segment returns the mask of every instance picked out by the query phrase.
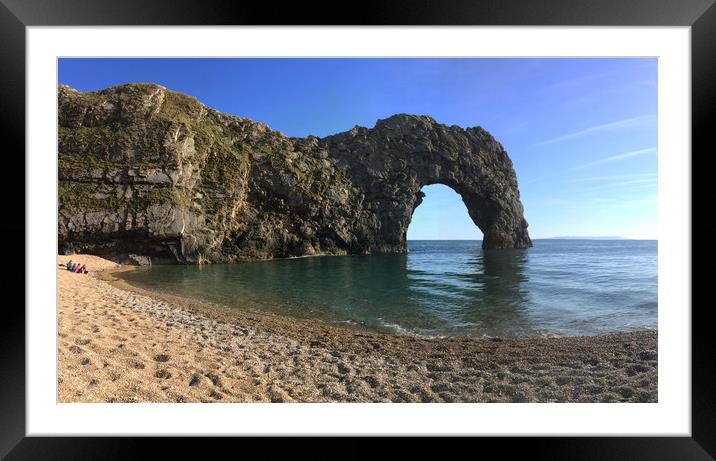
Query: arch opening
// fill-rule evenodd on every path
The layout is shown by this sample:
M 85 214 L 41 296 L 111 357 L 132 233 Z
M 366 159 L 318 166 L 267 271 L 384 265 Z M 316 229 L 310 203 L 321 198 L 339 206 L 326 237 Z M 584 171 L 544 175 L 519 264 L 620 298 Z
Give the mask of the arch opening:
M 468 207 L 463 198 L 453 187 L 440 183 L 436 183 L 423 186 L 420 190 L 422 197 L 413 210 L 406 236 L 406 240 L 483 240 L 484 236 L 481 230 L 470 215 Z

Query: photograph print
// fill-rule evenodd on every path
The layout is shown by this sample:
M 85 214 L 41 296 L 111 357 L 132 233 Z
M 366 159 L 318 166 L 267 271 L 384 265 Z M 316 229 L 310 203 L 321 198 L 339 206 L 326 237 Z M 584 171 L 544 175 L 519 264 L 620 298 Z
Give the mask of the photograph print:
M 59 58 L 57 88 L 57 160 L 58 402 L 223 402 L 444 402 L 482 403 L 503 402 L 658 403 L 657 300 L 657 58 Z

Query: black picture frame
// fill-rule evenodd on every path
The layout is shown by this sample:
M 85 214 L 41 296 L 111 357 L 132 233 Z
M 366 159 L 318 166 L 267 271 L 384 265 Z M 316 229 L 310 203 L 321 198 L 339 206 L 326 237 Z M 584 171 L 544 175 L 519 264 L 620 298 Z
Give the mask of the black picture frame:
M 697 241 L 704 243 L 692 255 L 692 300 L 709 287 L 709 269 L 696 270 L 699 262 L 713 261 L 716 254 L 711 243 L 716 229 L 703 214 L 712 207 L 713 192 L 705 161 L 716 152 L 710 124 L 716 105 L 716 7 L 713 0 L 581 0 L 556 0 L 540 2 L 533 0 L 498 0 L 486 1 L 456 0 L 437 2 L 425 0 L 379 1 L 371 0 L 339 7 L 335 2 L 286 3 L 235 1 L 147 0 L 0 0 L 0 128 L 3 132 L 3 144 L 7 217 L 0 228 L 11 261 L 22 261 L 25 246 L 33 244 L 26 237 L 24 204 L 17 197 L 17 191 L 24 190 L 25 166 L 25 34 L 27 26 L 249 25 L 392 25 L 487 26 L 491 25 L 606 26 L 690 26 L 692 37 L 692 248 Z M 523 438 L 507 441 L 501 438 L 482 438 L 477 446 L 482 453 L 519 449 L 538 459 L 714 459 L 716 452 L 715 341 L 708 315 L 712 302 L 692 303 L 692 437 L 575 437 Z M 135 458 L 138 444 L 161 446 L 167 442 L 149 439 L 25 437 L 25 315 L 16 302 L 6 302 L 0 328 L 0 456 L 9 459 L 58 459 Z M 342 457 L 368 457 L 371 451 L 362 440 L 342 441 Z M 9 286 L 24 286 L 24 271 L 9 271 L 3 281 Z M 193 449 L 186 440 L 172 439 L 171 445 L 189 455 Z M 421 451 L 425 442 L 412 439 L 402 447 Z M 303 442 L 293 441 L 285 446 L 300 453 Z M 230 442 L 224 439 L 210 442 L 216 450 Z M 451 443 L 442 453 L 447 456 L 452 449 L 467 448 Z M 271 443 L 272 452 L 282 445 Z

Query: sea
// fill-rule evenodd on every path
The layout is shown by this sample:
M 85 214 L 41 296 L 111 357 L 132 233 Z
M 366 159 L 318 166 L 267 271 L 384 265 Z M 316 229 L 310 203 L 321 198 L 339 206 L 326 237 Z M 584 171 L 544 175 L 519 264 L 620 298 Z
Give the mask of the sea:
M 597 335 L 657 328 L 657 240 L 614 240 L 536 239 L 532 248 L 521 250 L 482 250 L 480 240 L 462 241 L 409 240 L 407 254 L 385 254 L 362 256 L 320 256 L 229 264 L 152 266 L 118 274 L 129 283 L 145 289 L 209 302 L 237 309 L 346 326 L 371 331 L 423 337 L 551 337 Z

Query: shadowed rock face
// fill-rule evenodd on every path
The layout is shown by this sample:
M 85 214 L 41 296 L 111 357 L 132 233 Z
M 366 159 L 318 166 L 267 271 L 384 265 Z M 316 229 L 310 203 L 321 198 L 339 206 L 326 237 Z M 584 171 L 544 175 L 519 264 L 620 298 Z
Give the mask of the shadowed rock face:
M 500 143 L 480 127 L 464 129 L 442 125 L 427 116 L 398 115 L 379 121 L 373 129 L 360 127 L 328 137 L 288 138 L 260 123 L 214 111 L 190 97 L 152 84 L 130 84 L 85 94 L 64 86 L 59 86 L 59 167 L 59 251 L 64 252 L 89 252 L 127 263 L 201 263 L 325 254 L 359 254 L 406 251 L 406 233 L 414 210 L 422 201 L 421 187 L 441 182 L 459 192 L 473 220 L 484 234 L 483 248 L 525 248 L 531 246 L 512 163 Z

